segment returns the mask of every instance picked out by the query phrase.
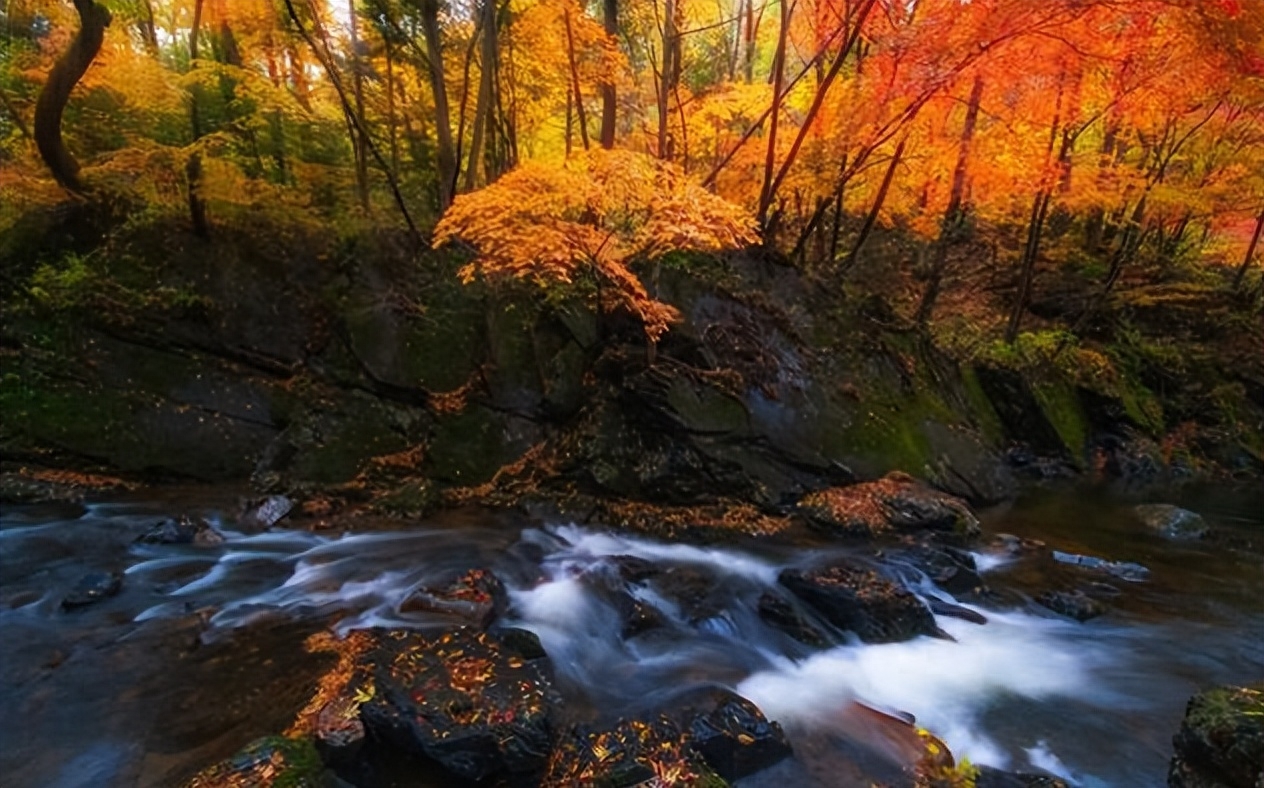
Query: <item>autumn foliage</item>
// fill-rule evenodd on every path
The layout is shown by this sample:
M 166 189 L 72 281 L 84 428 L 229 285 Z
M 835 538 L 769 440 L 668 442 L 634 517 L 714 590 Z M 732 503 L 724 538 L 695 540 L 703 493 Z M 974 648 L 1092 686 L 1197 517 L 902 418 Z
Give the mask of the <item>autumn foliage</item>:
M 616 302 L 640 318 L 651 341 L 658 338 L 678 316 L 674 308 L 652 298 L 628 266 L 638 261 L 654 261 L 673 251 L 715 252 L 755 242 L 754 222 L 743 209 L 705 190 L 675 166 L 649 156 L 626 151 L 597 149 L 558 164 L 527 162 L 488 187 L 459 197 L 434 230 L 435 246 L 459 239 L 473 247 L 477 258 L 460 272 L 464 280 L 526 279 L 544 287 L 572 285 L 594 278 L 600 297 Z

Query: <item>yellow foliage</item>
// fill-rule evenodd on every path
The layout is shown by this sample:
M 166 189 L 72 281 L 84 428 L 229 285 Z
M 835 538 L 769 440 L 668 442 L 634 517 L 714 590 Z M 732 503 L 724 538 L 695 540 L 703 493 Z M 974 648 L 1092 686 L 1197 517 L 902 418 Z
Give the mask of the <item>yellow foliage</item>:
M 651 341 L 657 339 L 678 316 L 672 307 L 652 299 L 627 265 L 636 260 L 655 260 L 672 251 L 720 251 L 755 242 L 754 221 L 741 209 L 716 196 L 687 178 L 679 168 L 645 155 L 621 150 L 594 150 L 560 164 L 527 162 L 486 188 L 458 198 L 435 228 L 435 247 L 460 238 L 475 248 L 478 257 L 460 273 L 467 283 L 478 276 L 488 279 L 529 279 L 542 286 L 573 284 L 585 276 L 596 276 L 604 288 L 611 285 L 614 299 L 639 317 Z

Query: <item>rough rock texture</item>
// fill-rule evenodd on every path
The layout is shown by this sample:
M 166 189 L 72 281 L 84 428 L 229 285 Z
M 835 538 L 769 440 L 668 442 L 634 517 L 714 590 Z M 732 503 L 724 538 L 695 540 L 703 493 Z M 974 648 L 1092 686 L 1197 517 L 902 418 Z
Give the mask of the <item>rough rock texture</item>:
M 1072 591 L 1049 591 L 1037 596 L 1037 602 L 1050 610 L 1078 621 L 1083 622 L 1101 615 L 1106 611 L 1105 606 L 1077 589 Z
M 790 569 L 780 573 L 779 582 L 818 611 L 827 621 L 842 630 L 855 633 L 862 641 L 873 643 L 898 642 L 922 635 L 933 635 L 939 632 L 931 612 L 912 592 L 872 570 L 840 563 L 808 570 Z
M 698 709 L 686 726 L 690 744 L 717 773 L 726 780 L 733 781 L 767 768 L 791 754 L 791 748 L 779 724 L 768 720 L 754 703 L 728 690 L 718 689 L 707 693 L 706 697 L 692 701 L 691 705 Z
M 215 764 L 200 772 L 185 784 L 184 788 L 332 788 L 335 783 L 326 771 L 311 741 L 274 736 L 256 740 L 228 759 Z
M 462 628 L 436 633 L 374 630 L 363 635 L 373 641 L 360 657 L 361 678 L 350 685 L 362 703 L 358 710 L 368 733 L 412 754 L 434 760 L 458 778 L 477 781 L 499 773 L 523 774 L 541 771 L 548 760 L 552 736 L 550 713 L 557 700 L 539 642 L 530 633 L 496 634 Z
M 411 594 L 400 606 L 401 611 L 431 613 L 478 625 L 485 628 L 504 612 L 508 604 L 506 590 L 498 578 L 487 569 L 471 569 L 444 586 L 435 588 L 421 588 Z
M 826 489 L 808 494 L 799 502 L 798 511 L 818 528 L 841 535 L 868 536 L 892 530 L 909 531 L 927 530 L 945 532 L 963 536 L 973 536 L 979 532 L 979 523 L 965 502 L 958 498 L 932 489 L 903 473 L 894 472 L 876 481 Z
M 985 766 L 978 767 L 978 773 L 974 783 L 975 788 L 1069 788 L 1063 780 L 1051 776 L 1014 772 L 1008 772 Z
M 671 720 L 661 717 L 647 721 L 622 721 L 607 729 L 573 728 L 564 735 L 550 757 L 542 788 L 571 788 L 584 785 L 618 788 L 657 784 L 694 788 L 722 788 L 727 785 L 689 745 L 687 735 Z
M 1176 540 L 1199 539 L 1205 536 L 1209 529 L 1202 516 L 1194 512 L 1170 504 L 1147 504 L 1134 507 L 1133 511 L 1136 515 L 1149 530 L 1163 537 Z
M 759 597 L 757 609 L 760 618 L 768 625 L 784 633 L 796 641 L 812 647 L 823 648 L 830 644 L 830 639 L 824 631 L 811 621 L 810 617 L 796 605 L 794 601 L 772 591 L 766 591 Z
M 221 544 L 225 537 L 212 525 L 203 519 L 194 520 L 187 517 L 168 518 L 158 523 L 137 539 L 138 542 L 148 544 L 183 544 L 210 545 Z
M 1175 753 L 1171 762 L 1168 780 L 1169 788 L 1261 788 L 1264 784 L 1264 683 L 1245 687 L 1218 687 L 1195 695 L 1188 703 L 1184 720 L 1173 741 Z
M 123 577 L 122 572 L 92 572 L 83 576 L 62 601 L 62 607 L 67 610 L 86 606 L 118 594 L 122 587 Z

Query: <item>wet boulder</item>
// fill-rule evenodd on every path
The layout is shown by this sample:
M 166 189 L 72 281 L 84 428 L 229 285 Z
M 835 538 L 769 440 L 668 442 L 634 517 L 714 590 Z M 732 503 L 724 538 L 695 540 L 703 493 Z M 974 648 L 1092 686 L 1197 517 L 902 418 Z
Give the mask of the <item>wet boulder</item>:
M 273 495 L 244 502 L 239 520 L 239 525 L 248 531 L 258 531 L 270 528 L 290 513 L 294 507 L 294 501 L 283 495 Z
M 1150 531 L 1167 539 L 1180 540 L 1193 540 L 1200 539 L 1207 535 L 1209 529 L 1202 516 L 1194 512 L 1170 504 L 1145 504 L 1134 507 L 1133 512 Z
M 364 744 L 366 736 L 365 726 L 359 715 L 359 704 L 354 697 L 341 696 L 335 698 L 322 706 L 316 717 L 314 732 L 314 741 L 316 748 L 324 762 L 334 766 L 352 762 L 360 752 Z
M 829 637 L 791 600 L 773 591 L 766 591 L 760 596 L 757 606 L 758 615 L 762 621 L 799 642 L 812 647 L 823 648 L 830 645 Z
M 949 593 L 956 595 L 966 594 L 984 589 L 985 584 L 979 572 L 974 558 L 968 551 L 952 547 L 927 544 L 920 544 L 903 551 L 893 552 L 891 557 L 908 563 L 924 573 L 935 584 Z
M 1090 556 L 1067 553 L 1054 550 L 1051 557 L 1059 563 L 1076 566 L 1090 570 L 1107 574 L 1129 581 L 1138 582 L 1147 579 L 1149 572 L 1148 568 L 1135 562 L 1113 561 Z
M 928 530 L 948 533 L 963 537 L 972 537 L 979 533 L 979 522 L 964 500 L 933 489 L 904 473 L 893 472 L 879 480 L 821 490 L 805 495 L 797 509 L 813 526 L 830 533 L 845 536 L 869 536 L 893 530 L 904 531 Z
M 795 569 L 784 570 L 779 576 L 780 583 L 817 611 L 830 623 L 842 630 L 854 633 L 864 642 L 873 643 L 898 642 L 922 635 L 937 635 L 939 631 L 931 611 L 909 590 L 872 570 L 843 563 L 805 570 Z
M 1068 788 L 1067 783 L 1060 779 L 1052 776 L 1017 772 L 1008 772 L 986 766 L 978 766 L 974 784 L 975 788 Z
M 767 719 L 754 703 L 726 689 L 714 689 L 689 702 L 693 710 L 685 729 L 691 746 L 717 774 L 726 780 L 733 781 L 766 769 L 789 756 L 792 750 L 780 725 Z
M 1258 788 L 1264 784 L 1264 683 L 1245 687 L 1219 687 L 1197 694 L 1189 701 L 1181 728 L 1173 740 L 1174 754 L 1170 766 L 1168 780 L 1169 788 Z
M 156 524 L 138 538 L 137 542 L 145 544 L 192 544 L 202 546 L 222 544 L 226 538 L 212 525 L 201 517 L 195 520 L 184 515 L 178 518 L 167 518 Z
M 184 788 L 332 788 L 337 784 L 334 777 L 326 770 L 313 744 L 308 740 L 271 736 L 254 741 L 232 756 L 205 769 L 184 784 Z
M 425 612 L 453 618 L 461 622 L 470 622 L 485 628 L 507 609 L 507 593 L 501 581 L 487 569 L 477 568 L 469 570 L 448 584 L 437 587 L 424 587 L 413 592 L 400 605 L 401 612 Z
M 1041 605 L 1061 615 L 1083 622 L 1099 616 L 1106 612 L 1106 607 L 1078 589 L 1070 591 L 1048 591 L 1037 596 L 1036 601 Z
M 87 606 L 118 594 L 122 586 L 123 574 L 119 572 L 98 572 L 90 572 L 82 577 L 62 601 L 61 605 L 63 609 L 69 610 Z
M 723 788 L 727 784 L 689 744 L 689 734 L 669 718 L 661 716 L 651 719 L 622 720 L 607 728 L 576 726 L 563 735 L 550 757 L 541 788 L 570 788 L 583 785 L 600 786 L 604 788 L 631 788 L 644 785 L 668 785 L 683 788 Z
M 518 629 L 495 634 L 464 627 L 441 632 L 391 631 L 373 630 L 367 636 L 372 640 L 359 657 L 360 678 L 346 688 L 361 701 L 359 713 L 368 734 L 412 755 L 431 759 L 458 778 L 477 782 L 497 774 L 525 775 L 544 770 L 552 744 L 551 712 L 558 702 L 547 661 L 536 637 Z

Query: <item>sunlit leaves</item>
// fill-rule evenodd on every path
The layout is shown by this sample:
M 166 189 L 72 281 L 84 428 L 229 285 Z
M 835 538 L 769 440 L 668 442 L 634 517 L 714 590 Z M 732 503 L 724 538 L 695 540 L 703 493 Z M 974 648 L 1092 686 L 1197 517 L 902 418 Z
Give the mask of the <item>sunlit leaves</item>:
M 458 197 L 435 229 L 435 246 L 459 239 L 473 246 L 478 256 L 462 272 L 463 279 L 528 279 L 542 286 L 574 284 L 585 279 L 595 279 L 617 302 L 640 318 L 650 339 L 657 339 L 677 317 L 672 307 L 652 299 L 627 265 L 637 260 L 654 260 L 672 251 L 716 251 L 754 242 L 754 227 L 746 212 L 706 191 L 673 166 L 650 157 L 626 151 L 595 150 L 559 165 L 529 161 L 482 190 Z

